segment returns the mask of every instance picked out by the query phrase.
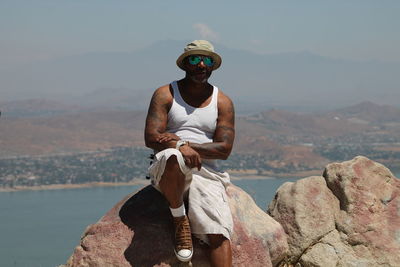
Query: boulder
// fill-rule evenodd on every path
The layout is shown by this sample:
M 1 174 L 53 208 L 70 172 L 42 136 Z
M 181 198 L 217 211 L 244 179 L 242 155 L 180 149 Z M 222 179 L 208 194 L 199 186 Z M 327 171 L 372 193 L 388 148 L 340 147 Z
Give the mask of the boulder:
M 121 201 L 96 223 L 87 227 L 82 237 L 81 241 L 68 261 L 67 267 L 85 266 L 98 267 L 116 266 L 120 267 L 129 266 L 178 266 L 182 265 L 176 258 L 173 251 L 172 235 L 173 231 L 172 220 L 168 206 L 163 196 L 151 186 L 147 186 L 138 192 L 130 195 Z M 250 196 L 238 187 L 230 185 L 227 190 L 229 204 L 232 212 L 234 224 L 234 231 L 232 238 L 233 266 L 275 266 L 286 257 L 288 246 L 285 233 L 281 225 L 260 209 L 256 205 Z M 192 261 L 193 266 L 209 266 L 207 252 L 207 246 L 194 239 L 194 255 Z
M 299 180 L 293 183 L 285 183 L 278 189 L 274 199 L 268 207 L 269 214 L 281 224 L 288 236 L 289 251 L 287 261 L 292 264 L 307 266 L 400 266 L 400 181 L 386 167 L 367 158 L 360 156 L 350 161 L 329 164 L 326 168 L 322 177 L 310 177 Z
M 315 176 L 299 180 L 294 183 L 284 183 L 278 190 L 273 201 L 269 205 L 269 214 L 282 225 L 288 235 L 290 261 L 297 261 L 298 257 L 309 247 L 328 233 L 335 229 L 335 213 L 339 208 L 339 202 L 327 187 L 324 178 Z

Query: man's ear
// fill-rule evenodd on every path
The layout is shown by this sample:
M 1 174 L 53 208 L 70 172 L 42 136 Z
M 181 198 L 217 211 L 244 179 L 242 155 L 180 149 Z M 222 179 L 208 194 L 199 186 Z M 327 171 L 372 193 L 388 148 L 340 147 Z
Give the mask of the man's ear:
M 189 69 L 191 65 L 189 64 L 187 60 L 184 60 L 183 63 L 183 69 L 185 72 Z
M 189 62 L 188 64 L 188 60 L 187 57 L 183 59 L 182 64 L 183 62 L 183 68 L 184 66 L 185 70 L 187 69 Z

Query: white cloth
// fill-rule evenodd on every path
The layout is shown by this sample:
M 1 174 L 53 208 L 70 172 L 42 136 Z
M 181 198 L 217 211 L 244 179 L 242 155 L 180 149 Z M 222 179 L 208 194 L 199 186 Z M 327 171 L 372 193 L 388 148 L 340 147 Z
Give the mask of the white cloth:
M 188 215 L 190 222 L 192 233 L 208 244 L 207 234 L 221 234 L 229 240 L 233 229 L 233 222 L 231 213 L 227 199 L 226 191 L 226 187 L 230 182 L 229 174 L 225 172 L 221 173 L 209 168 L 202 166 L 199 172 L 197 169 L 191 169 L 185 165 L 183 157 L 180 151 L 173 148 L 169 148 L 157 153 L 154 162 L 149 168 L 149 172 L 152 183 L 155 188 L 160 191 L 159 182 L 164 171 L 168 158 L 174 155 L 176 156 L 181 170 L 186 177 L 185 192 L 188 192 L 188 202 L 189 206 Z

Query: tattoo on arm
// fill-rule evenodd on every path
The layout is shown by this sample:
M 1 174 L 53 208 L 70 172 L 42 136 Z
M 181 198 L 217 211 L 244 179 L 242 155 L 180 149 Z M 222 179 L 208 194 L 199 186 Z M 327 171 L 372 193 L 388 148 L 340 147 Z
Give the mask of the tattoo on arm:
M 159 134 L 164 133 L 166 129 L 167 121 L 167 113 L 169 109 L 169 104 L 168 95 L 165 90 L 157 89 L 152 97 L 149 107 L 146 119 L 145 131 L 144 133 L 146 146 L 157 150 L 161 150 L 166 148 L 169 144 L 160 145 L 156 140 Z
M 190 143 L 190 146 L 200 154 L 202 158 L 209 159 L 226 159 L 229 155 L 232 149 L 234 138 L 234 132 L 235 132 L 234 128 L 227 126 L 219 125 L 216 130 L 218 134 L 212 143 L 196 144 Z
M 229 144 L 233 144 L 234 139 L 234 135 L 235 131 L 234 128 L 226 126 L 220 125 L 222 126 L 217 126 L 217 130 L 219 127 L 223 132 L 221 136 L 221 141 L 222 141 Z

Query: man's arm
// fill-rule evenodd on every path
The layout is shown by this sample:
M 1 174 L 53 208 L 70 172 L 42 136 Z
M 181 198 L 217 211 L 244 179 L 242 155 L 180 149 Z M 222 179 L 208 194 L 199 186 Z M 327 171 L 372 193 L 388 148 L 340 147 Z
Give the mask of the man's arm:
M 160 151 L 167 148 L 175 147 L 176 141 L 180 139 L 175 135 L 171 133 L 166 133 L 167 121 L 167 115 L 170 108 L 172 104 L 173 99 L 168 84 L 157 89 L 154 93 L 151 100 L 146 118 L 146 122 L 144 134 L 146 146 L 155 150 Z
M 213 143 L 208 143 L 200 144 L 190 143 L 189 146 L 184 146 L 180 149 L 183 154 L 185 150 L 191 148 L 200 154 L 201 158 L 208 159 L 227 159 L 231 152 L 233 145 L 235 135 L 234 122 L 235 115 L 234 111 L 234 107 L 232 102 L 227 96 L 220 92 L 218 98 L 218 115 L 216 128 L 213 139 Z

